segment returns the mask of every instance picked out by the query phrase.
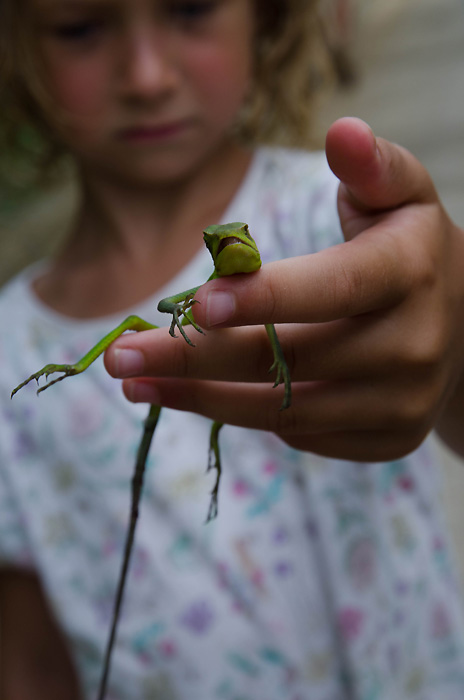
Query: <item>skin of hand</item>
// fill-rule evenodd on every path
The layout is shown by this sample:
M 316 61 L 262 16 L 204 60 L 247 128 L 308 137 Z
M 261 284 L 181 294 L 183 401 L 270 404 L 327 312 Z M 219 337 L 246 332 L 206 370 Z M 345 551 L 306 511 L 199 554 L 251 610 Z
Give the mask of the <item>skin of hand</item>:
M 218 279 L 203 285 L 197 293 L 194 316 L 201 328 L 215 330 L 197 338 L 196 349 L 172 340 L 164 328 L 121 337 L 106 351 L 105 366 L 112 376 L 126 378 L 123 387 L 126 398 L 198 413 L 224 423 L 272 431 L 293 447 L 331 457 L 362 461 L 383 461 L 403 456 L 416 448 L 435 425 L 453 449 L 464 454 L 464 438 L 457 419 L 464 404 L 464 383 L 462 376 L 464 357 L 464 232 L 452 223 L 442 206 L 427 171 L 407 150 L 376 137 L 365 123 L 355 118 L 343 118 L 332 125 L 327 134 L 326 151 L 329 165 L 341 181 L 337 205 L 346 242 L 315 254 L 267 264 L 257 273 Z M 293 399 L 290 409 L 278 411 L 282 388 L 272 389 L 268 370 L 272 355 L 264 328 L 264 323 L 275 323 L 292 378 Z

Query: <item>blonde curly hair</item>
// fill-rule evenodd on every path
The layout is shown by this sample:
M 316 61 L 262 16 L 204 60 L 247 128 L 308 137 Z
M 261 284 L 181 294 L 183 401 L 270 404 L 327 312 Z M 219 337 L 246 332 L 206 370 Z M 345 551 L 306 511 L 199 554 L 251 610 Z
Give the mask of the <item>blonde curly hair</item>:
M 324 87 L 331 82 L 331 62 L 321 30 L 319 11 L 319 0 L 254 0 L 257 20 L 257 28 L 255 40 L 254 86 L 241 116 L 241 131 L 246 139 L 256 143 L 264 142 L 278 145 L 307 146 L 311 144 L 311 124 L 316 110 L 315 104 Z
M 307 147 L 310 143 L 310 125 L 316 97 L 328 76 L 326 54 L 321 34 L 318 12 L 318 0 L 250 0 L 254 6 L 257 23 L 254 47 L 254 72 L 252 88 L 240 114 L 236 129 L 236 136 L 247 143 L 264 143 Z M 50 104 L 39 75 L 34 54 L 33 28 L 27 25 L 27 0 L 0 0 L 0 102 L 2 106 L 0 118 L 0 144 L 29 149 L 42 167 L 53 161 L 63 151 L 46 119 Z

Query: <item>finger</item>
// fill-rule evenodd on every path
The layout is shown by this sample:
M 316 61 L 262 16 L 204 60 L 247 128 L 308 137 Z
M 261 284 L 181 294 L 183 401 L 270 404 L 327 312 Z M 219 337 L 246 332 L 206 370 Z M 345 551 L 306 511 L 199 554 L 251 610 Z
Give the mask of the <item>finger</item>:
M 273 361 L 272 349 L 264 326 L 231 328 L 211 332 L 206 336 L 190 334 L 196 343 L 195 347 L 190 346 L 181 338 L 174 339 L 168 334 L 167 329 L 160 329 L 122 336 L 111 345 L 105 354 L 105 367 L 112 376 L 121 378 L 136 376 L 147 376 L 188 378 L 236 381 L 260 381 L 271 383 L 269 369 Z M 285 334 L 289 336 L 293 325 L 285 328 Z
M 271 323 L 309 323 L 322 322 L 357 315 L 393 305 L 405 297 L 415 281 L 411 267 L 411 259 L 400 237 L 392 237 L 390 227 L 379 225 L 367 235 L 311 255 L 287 259 L 265 265 L 258 273 L 221 278 L 209 282 L 200 288 L 195 297 L 198 302 L 193 308 L 195 320 L 204 328 Z
M 424 439 L 424 435 L 420 434 L 416 437 L 388 430 L 381 430 L 377 431 L 347 431 L 324 433 L 312 435 L 291 436 L 287 438 L 283 438 L 288 445 L 294 448 L 334 459 L 349 460 L 353 462 L 369 462 L 373 463 L 390 461 L 402 458 L 418 447 Z
M 274 432 L 286 440 L 300 440 L 304 436 L 357 431 L 396 431 L 403 441 L 403 448 L 408 443 L 408 448 L 413 449 L 425 436 L 430 428 L 430 417 L 423 412 L 420 401 L 413 399 L 407 400 L 405 391 L 401 387 L 394 393 L 388 383 L 376 382 L 311 382 L 294 384 L 292 407 L 283 411 L 278 410 L 282 400 L 282 387 L 275 389 L 267 385 L 245 385 L 223 382 L 208 382 L 192 380 L 130 379 L 123 382 L 125 396 L 131 401 L 154 403 L 170 408 L 197 413 L 226 424 Z
M 293 381 L 357 379 L 375 375 L 379 378 L 393 376 L 423 382 L 425 377 L 430 385 L 439 367 L 436 360 L 440 353 L 442 328 L 440 323 L 424 324 L 422 318 L 400 322 L 397 309 L 374 318 L 371 314 L 323 324 L 286 324 L 277 326 L 278 337 Z M 247 326 L 233 329 L 221 329 L 198 337 L 198 347 L 193 348 L 180 339 L 172 339 L 164 329 L 123 336 L 110 347 L 105 356 L 105 365 L 111 375 L 120 378 L 136 376 L 170 377 L 250 382 L 272 383 L 274 377 L 269 371 L 273 358 L 268 336 L 262 326 Z M 133 352 L 137 360 L 133 364 Z
M 152 402 L 180 410 L 192 411 L 226 424 L 272 431 L 294 448 L 334 458 L 373 462 L 400 458 L 418 447 L 431 429 L 431 423 L 415 413 L 414 403 L 408 404 L 403 397 L 399 403 L 390 403 L 390 410 L 386 409 L 387 404 L 378 400 L 379 393 L 372 386 L 349 383 L 329 387 L 320 383 L 295 386 L 293 406 L 285 411 L 278 411 L 282 398 L 278 388 L 273 399 L 271 389 L 260 386 L 242 387 L 225 383 L 170 380 L 138 380 L 125 380 L 123 385 L 126 396 L 129 400 Z M 365 409 L 360 413 L 356 410 L 360 405 Z
M 273 356 L 268 336 L 263 326 L 247 326 L 233 329 L 220 329 L 198 339 L 198 347 L 193 348 L 180 339 L 174 341 L 163 329 L 125 336 L 114 342 L 105 355 L 105 366 L 112 376 L 121 378 L 139 376 L 168 377 L 217 380 L 232 382 L 258 382 L 271 384 L 274 378 L 270 373 Z M 400 362 L 404 366 L 406 362 L 403 344 L 394 340 L 395 329 L 386 321 L 380 330 L 367 321 L 356 322 L 349 319 L 331 324 L 303 325 L 285 324 L 278 327 L 278 337 L 293 381 L 324 380 L 349 377 L 360 378 L 374 371 L 380 375 L 392 371 Z M 411 364 L 420 360 L 421 345 L 416 355 L 411 349 Z M 384 351 L 387 344 L 391 351 L 389 355 Z
M 437 200 L 437 195 L 430 176 L 420 162 L 407 150 L 382 138 L 376 138 L 368 125 L 358 118 L 344 118 L 335 122 L 328 131 L 326 139 L 326 151 L 328 162 L 335 175 L 342 181 L 346 192 L 359 209 L 371 211 L 376 210 L 381 211 L 401 206 L 406 203 L 417 202 L 425 203 Z

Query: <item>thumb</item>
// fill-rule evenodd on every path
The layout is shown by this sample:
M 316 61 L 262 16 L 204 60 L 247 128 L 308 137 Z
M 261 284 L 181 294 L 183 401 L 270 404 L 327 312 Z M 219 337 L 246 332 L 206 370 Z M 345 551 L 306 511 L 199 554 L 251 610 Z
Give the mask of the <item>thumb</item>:
M 407 150 L 382 138 L 376 138 L 370 127 L 359 118 L 345 117 L 335 122 L 329 129 L 326 139 L 326 153 L 329 165 L 341 182 L 339 198 L 340 214 L 342 218 L 346 215 L 374 213 L 396 208 L 409 203 L 428 203 L 438 199 L 432 180 L 420 162 Z M 347 206 L 351 206 L 351 211 L 346 211 Z

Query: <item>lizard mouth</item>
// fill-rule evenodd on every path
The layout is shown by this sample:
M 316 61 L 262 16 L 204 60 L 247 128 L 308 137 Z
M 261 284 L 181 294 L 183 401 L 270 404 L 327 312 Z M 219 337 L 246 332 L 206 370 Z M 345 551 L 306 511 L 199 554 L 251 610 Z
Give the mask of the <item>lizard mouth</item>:
M 242 244 L 247 246 L 252 247 L 249 243 L 239 238 L 234 236 L 229 236 L 231 237 L 222 238 L 218 246 L 217 255 L 228 246 L 233 245 Z

